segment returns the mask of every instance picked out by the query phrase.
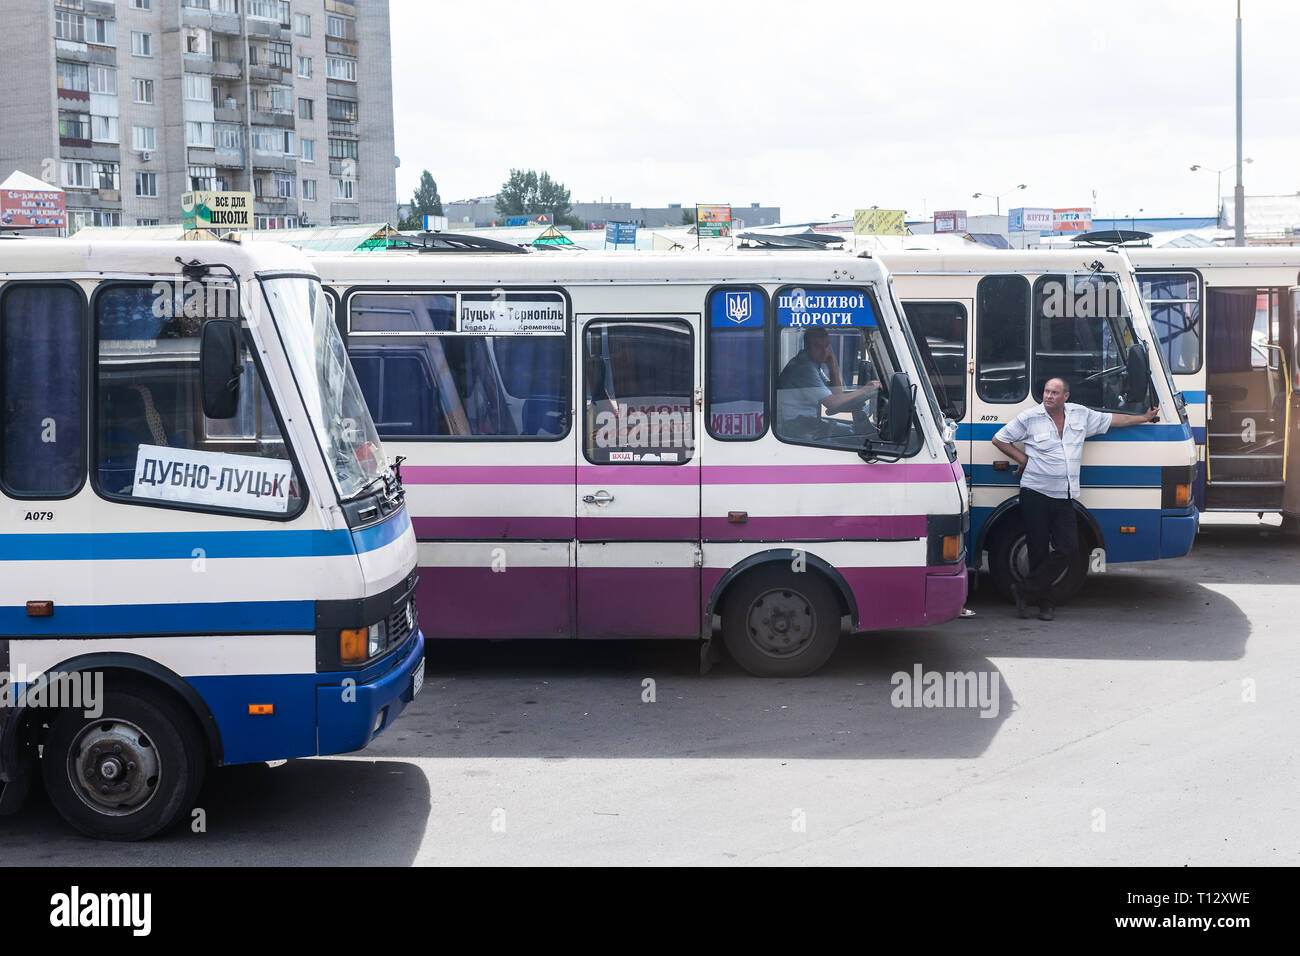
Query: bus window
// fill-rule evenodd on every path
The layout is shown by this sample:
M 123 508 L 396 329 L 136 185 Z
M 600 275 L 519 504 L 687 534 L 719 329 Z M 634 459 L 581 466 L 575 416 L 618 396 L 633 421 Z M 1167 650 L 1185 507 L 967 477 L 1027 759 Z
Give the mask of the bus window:
M 924 366 L 933 386 L 943 414 L 954 421 L 961 421 L 966 411 L 966 342 L 967 314 L 964 305 L 954 302 L 907 302 L 904 308 Z
M 1019 403 L 1028 395 L 1028 371 L 1030 292 L 1027 279 L 1018 275 L 995 275 L 982 278 L 977 287 L 976 324 L 977 353 L 976 392 L 981 400 L 991 403 Z
M 6 285 L 0 303 L 0 487 L 9 496 L 55 498 L 70 496 L 81 487 L 85 469 L 83 457 L 83 422 L 84 300 L 79 290 L 70 285 L 47 285 L 21 283 Z
M 1130 412 L 1145 410 L 1150 382 L 1132 383 L 1127 382 L 1127 357 L 1129 346 L 1137 341 L 1118 281 L 1110 275 L 1057 274 L 1041 276 L 1034 285 L 1034 396 L 1039 396 L 1047 380 L 1059 377 L 1067 382 L 1072 401 L 1096 409 Z
M 681 321 L 590 321 L 584 332 L 585 453 L 593 464 L 659 463 L 682 464 L 693 456 L 692 405 L 694 389 L 692 336 L 688 325 Z
M 526 315 L 528 306 L 542 302 L 548 309 L 563 308 L 562 300 L 555 293 L 455 294 L 363 294 L 354 295 L 349 302 L 349 347 L 354 370 L 382 438 L 462 439 L 493 438 L 556 440 L 569 432 L 568 338 L 562 331 L 532 332 L 524 326 L 499 334 L 479 334 L 462 330 L 491 319 L 479 319 L 480 313 L 491 313 L 494 305 Z M 456 316 L 462 313 L 469 318 L 458 326 Z
M 707 401 L 706 426 L 710 435 L 721 440 L 755 440 L 767 432 L 768 364 L 766 360 L 766 300 L 761 290 L 750 288 L 726 288 L 711 292 L 709 306 Z
M 897 367 L 876 319 L 875 305 L 863 290 L 836 288 L 786 288 L 775 295 L 778 336 L 774 358 L 779 370 L 776 382 L 776 436 L 784 441 L 857 451 L 864 446 L 864 440 L 879 440 L 888 413 L 886 388 Z M 908 455 L 919 449 L 918 434 L 913 420 Z
M 1189 374 L 1198 371 L 1201 366 L 1202 319 L 1198 276 L 1194 273 L 1144 273 L 1140 277 L 1140 289 L 1163 350 L 1173 374 Z
M 168 289 L 160 295 L 155 285 L 130 283 L 103 287 L 93 302 L 97 329 L 96 480 L 99 490 L 108 497 L 201 510 L 233 511 L 286 519 L 302 510 L 301 484 L 266 395 L 265 385 L 245 341 L 241 357 L 240 406 L 232 420 L 211 420 L 204 415 L 199 378 L 200 337 L 204 320 L 215 315 L 198 315 Z M 225 301 L 220 315 L 239 315 L 233 288 L 205 296 L 209 302 Z

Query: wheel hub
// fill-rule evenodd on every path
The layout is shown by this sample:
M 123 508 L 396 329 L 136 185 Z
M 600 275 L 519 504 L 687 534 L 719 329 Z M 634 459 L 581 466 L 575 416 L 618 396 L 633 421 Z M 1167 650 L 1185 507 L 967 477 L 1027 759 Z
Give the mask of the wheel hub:
M 141 729 L 129 721 L 114 719 L 90 724 L 81 731 L 70 751 L 68 771 L 76 793 L 85 804 L 99 812 L 111 815 L 124 815 L 138 811 L 155 793 L 162 768 L 157 748 Z
M 810 642 L 816 630 L 816 615 L 810 603 L 799 593 L 783 589 L 774 589 L 759 595 L 751 604 L 747 618 L 747 630 L 752 644 L 766 655 L 777 657 L 790 656 L 799 652 Z

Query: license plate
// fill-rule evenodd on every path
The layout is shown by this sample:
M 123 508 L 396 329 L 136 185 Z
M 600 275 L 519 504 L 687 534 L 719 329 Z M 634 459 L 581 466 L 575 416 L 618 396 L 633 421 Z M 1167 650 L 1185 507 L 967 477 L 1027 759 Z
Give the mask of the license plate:
M 411 695 L 412 699 L 419 693 L 424 682 L 425 661 L 421 660 L 418 665 L 412 678 L 412 691 Z

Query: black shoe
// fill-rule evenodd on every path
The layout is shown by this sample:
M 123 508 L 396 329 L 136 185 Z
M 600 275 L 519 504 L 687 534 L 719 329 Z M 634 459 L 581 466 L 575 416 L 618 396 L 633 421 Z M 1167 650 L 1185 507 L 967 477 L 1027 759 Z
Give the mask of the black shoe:
M 1047 621 L 1052 621 L 1055 617 L 1054 607 L 1049 605 L 1042 605 L 1038 616 L 1040 620 Z
M 1011 589 L 1012 595 L 1015 602 L 1018 616 L 1023 619 L 1028 619 L 1031 615 L 1027 608 L 1024 594 L 1020 584 L 1012 584 Z

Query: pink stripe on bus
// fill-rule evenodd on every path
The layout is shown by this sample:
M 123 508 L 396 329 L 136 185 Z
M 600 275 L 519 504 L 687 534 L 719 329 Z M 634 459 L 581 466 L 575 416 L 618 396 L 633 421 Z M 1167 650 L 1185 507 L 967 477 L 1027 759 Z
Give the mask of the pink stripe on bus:
M 538 484 L 574 484 L 576 470 L 574 465 L 495 466 L 489 465 L 475 465 L 465 466 L 455 465 L 423 466 L 405 465 L 402 469 L 404 482 L 417 484 L 453 485 L 457 484 L 476 485 L 505 484 L 533 485 Z
M 412 484 L 454 485 L 559 485 L 577 483 L 585 485 L 605 485 L 692 486 L 702 482 L 710 485 L 733 484 L 737 485 L 835 483 L 952 483 L 958 474 L 950 463 L 934 463 L 787 465 L 708 465 L 702 466 L 646 465 L 572 466 L 566 465 L 506 466 L 404 466 L 403 479 Z

